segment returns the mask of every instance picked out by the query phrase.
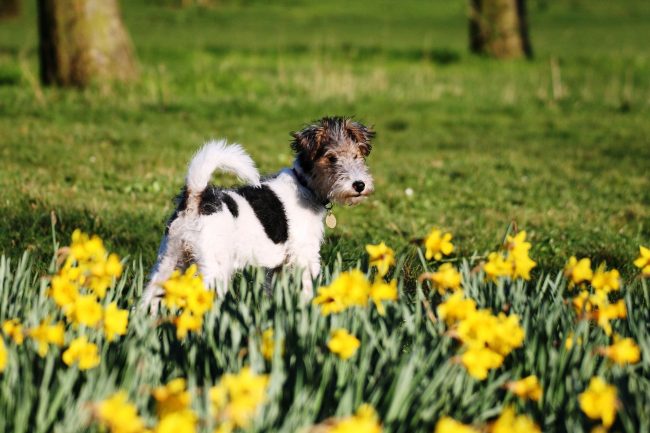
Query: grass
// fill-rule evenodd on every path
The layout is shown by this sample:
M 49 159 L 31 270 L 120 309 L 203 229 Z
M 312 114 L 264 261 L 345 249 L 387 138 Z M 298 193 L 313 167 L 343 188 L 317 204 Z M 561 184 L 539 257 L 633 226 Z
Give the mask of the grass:
M 236 372 L 249 364 L 256 372 L 269 374 L 267 400 L 249 428 L 241 431 L 256 432 L 308 431 L 309 426 L 334 416 L 347 416 L 364 402 L 375 407 L 386 432 L 433 432 L 436 421 L 444 415 L 479 426 L 495 418 L 506 406 L 513 405 L 519 413 L 527 414 L 547 432 L 587 432 L 598 423 L 583 415 L 576 396 L 586 389 L 591 377 L 598 376 L 617 387 L 619 403 L 613 431 L 636 433 L 650 429 L 649 399 L 650 337 L 646 324 L 650 322 L 650 290 L 645 280 L 636 280 L 614 295 L 625 302 L 629 317 L 611 322 L 615 333 L 635 339 L 642 351 L 641 362 L 631 365 L 614 365 L 597 352 L 610 341 L 601 328 L 579 318 L 569 301 L 574 295 L 560 273 L 528 282 L 501 278 L 496 283 L 485 282 L 483 272 L 474 269 L 475 263 L 464 260 L 459 265 L 466 294 L 482 308 L 518 315 L 525 334 L 524 345 L 508 355 L 502 367 L 491 371 L 483 382 L 470 377 L 454 358 L 461 350 L 442 320 L 437 320 L 432 309 L 442 298 L 426 284 L 413 291 L 405 290 L 401 256 L 390 277 L 398 279 L 399 301 L 386 303 L 386 315 L 380 316 L 374 307 L 358 307 L 324 317 L 318 306 L 299 302 L 298 275 L 282 274 L 272 284 L 272 297 L 263 294 L 264 273 L 253 269 L 237 277 L 230 292 L 207 312 L 202 329 L 180 342 L 166 317 L 153 317 L 136 308 L 130 310 L 128 332 L 113 343 L 107 342 L 99 330 L 83 326 L 66 326 L 66 343 L 83 334 L 99 346 L 100 365 L 85 371 L 64 365 L 60 357 L 65 348 L 51 347 L 45 358 L 39 358 L 30 337 L 19 347 L 5 337 L 9 353 L 8 365 L 0 378 L 0 431 L 65 433 L 96 430 L 92 407 L 119 389 L 125 390 L 148 425 L 156 423 L 151 389 L 176 377 L 186 378 L 201 431 L 212 431 L 214 424 L 207 391 L 225 373 Z M 27 255 L 17 262 L 0 257 L 0 321 L 18 317 L 28 330 L 46 317 L 56 320 L 66 317 L 47 295 L 48 280 L 39 278 Z M 134 307 L 142 292 L 145 275 L 141 263 L 132 262 L 101 303 L 118 302 L 121 309 Z M 326 347 L 329 331 L 343 327 L 361 340 L 359 351 L 347 361 L 337 359 Z M 533 374 L 538 375 L 544 394 L 539 402 L 520 400 L 504 388 L 505 383 Z M 273 359 L 266 361 L 260 353 L 262 331 L 273 328 L 276 341 Z M 324 270 L 320 281 L 326 285 L 343 269 L 340 260 Z M 569 350 L 564 343 L 571 332 L 579 342 Z M 435 264 L 424 261 L 420 252 L 421 266 L 426 269 Z
M 48 315 L 63 317 L 46 295 L 47 281 L 39 278 L 52 268 L 52 222 L 59 238 L 67 239 L 74 228 L 102 235 L 111 250 L 127 257 L 128 270 L 107 297 L 126 309 L 136 303 L 189 157 L 205 139 L 224 136 L 244 144 L 264 173 L 291 164 L 288 132 L 323 114 L 353 114 L 376 127 L 378 135 L 369 163 L 376 179 L 377 194 L 357 209 L 334 208 L 340 225 L 326 233 L 322 282 L 360 262 L 365 272 L 364 244 L 384 240 L 398 251 L 399 298 L 381 318 L 373 308 L 359 308 L 325 319 L 316 307 L 297 304 L 298 289 L 287 274 L 276 281 L 272 298 L 260 294 L 261 274 L 251 269 L 236 277 L 231 292 L 207 314 L 203 332 L 179 343 L 172 328 L 133 309 L 127 336 L 109 345 L 96 330 L 67 327 L 66 340 L 82 332 L 100 345 L 102 364 L 86 373 L 64 365 L 58 348 L 41 360 L 30 341 L 17 348 L 6 339 L 10 364 L 0 378 L 0 431 L 59 432 L 92 430 L 88 403 L 102 398 L 124 387 L 149 423 L 155 417 L 149 389 L 174 377 L 187 377 L 197 413 L 210 425 L 206 391 L 222 375 L 248 364 L 271 375 L 269 399 L 250 431 L 294 431 L 331 416 L 351 414 L 363 401 L 376 407 L 387 432 L 430 432 L 441 415 L 479 424 L 494 418 L 508 403 L 532 417 L 548 432 L 587 432 L 595 425 L 579 410 L 577 396 L 597 374 L 616 386 L 621 402 L 613 431 L 649 432 L 650 300 L 647 282 L 636 279 L 631 264 L 639 245 L 650 243 L 650 53 L 647 42 L 650 3 L 644 0 L 531 2 L 532 38 L 536 56 L 532 61 L 497 62 L 468 55 L 464 1 L 345 2 L 221 1 L 211 8 L 174 9 L 170 1 L 122 1 L 124 17 L 139 56 L 141 80 L 127 84 L 99 83 L 85 90 L 42 88 L 37 81 L 37 43 L 33 2 L 28 2 L 20 19 L 0 23 L 0 247 L 0 321 L 17 316 L 29 328 Z M 454 232 L 457 250 L 452 260 L 460 267 L 466 292 L 483 308 L 519 314 L 527 339 L 486 381 L 475 381 L 453 360 L 459 349 L 440 321 L 431 321 L 427 305 L 434 310 L 441 298 L 415 282 L 418 274 L 430 267 L 410 240 L 423 236 L 432 225 Z M 643 352 L 640 364 L 614 367 L 596 352 L 610 341 L 597 326 L 577 319 L 560 268 L 572 253 L 622 269 L 628 318 L 613 322 L 615 332 L 634 338 Z M 475 267 L 486 252 L 496 248 L 513 222 L 527 230 L 533 243 L 532 256 L 538 263 L 531 281 L 486 283 Z M 361 339 L 360 352 L 348 362 L 336 360 L 325 348 L 328 331 L 343 325 Z M 545 396 L 539 403 L 520 402 L 501 385 L 531 373 L 540 376 Z M 260 333 L 271 326 L 285 341 L 285 352 L 266 363 L 259 354 Z M 570 331 L 585 342 L 567 351 L 564 343 Z M 218 183 L 234 182 L 230 177 L 216 177 Z
M 101 234 L 115 251 L 141 258 L 147 268 L 153 261 L 164 221 L 172 209 L 171 199 L 182 184 L 185 166 L 193 151 L 207 138 L 223 136 L 243 144 L 266 173 L 291 163 L 287 132 L 325 114 L 353 114 L 376 127 L 378 135 L 370 163 L 378 189 L 372 200 L 355 209 L 334 209 L 340 225 L 328 234 L 322 253 L 326 265 L 340 252 L 346 264 L 355 263 L 360 245 L 383 239 L 411 257 L 406 266 L 418 266 L 409 239 L 423 236 L 432 224 L 455 232 L 464 258 L 496 247 L 512 220 L 530 232 L 541 271 L 557 268 L 572 254 L 587 255 L 621 268 L 628 276 L 630 259 L 650 237 L 650 140 L 650 53 L 641 35 L 648 31 L 650 7 L 642 0 L 615 2 L 577 0 L 563 3 L 535 2 L 531 3 L 532 38 L 536 54 L 534 61 L 496 62 L 468 55 L 464 2 L 346 3 L 219 2 L 212 8 L 175 9 L 170 2 L 124 2 L 123 12 L 140 60 L 141 80 L 127 85 L 100 83 L 86 91 L 43 88 L 37 82 L 37 43 L 33 5 L 28 2 L 20 19 L 0 23 L 0 185 L 0 249 L 13 258 L 28 249 L 44 264 L 49 256 L 51 213 L 56 214 L 57 230 L 65 237 L 76 227 Z M 407 187 L 415 192 L 410 198 L 403 193 Z

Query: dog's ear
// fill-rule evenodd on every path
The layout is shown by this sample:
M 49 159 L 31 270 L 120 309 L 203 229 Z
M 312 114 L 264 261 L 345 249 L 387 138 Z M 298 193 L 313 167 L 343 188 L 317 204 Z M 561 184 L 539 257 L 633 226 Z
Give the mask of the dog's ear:
M 296 154 L 301 153 L 307 154 L 311 158 L 313 159 L 325 141 L 326 131 L 324 127 L 319 125 L 311 125 L 298 132 L 292 132 L 293 141 L 291 143 L 291 148 Z
M 375 137 L 375 132 L 371 129 L 360 123 L 353 121 L 346 121 L 345 128 L 346 134 L 356 143 L 358 144 L 364 156 L 368 156 L 372 148 L 371 140 Z

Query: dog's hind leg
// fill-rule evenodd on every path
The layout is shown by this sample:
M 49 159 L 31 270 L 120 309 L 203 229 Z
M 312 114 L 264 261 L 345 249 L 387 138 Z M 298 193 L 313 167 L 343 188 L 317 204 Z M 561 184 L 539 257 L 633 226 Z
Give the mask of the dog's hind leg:
M 149 282 L 144 291 L 141 303 L 141 308 L 148 309 L 153 316 L 158 313 L 163 293 L 162 285 L 171 275 L 181 259 L 183 250 L 180 241 L 174 239 L 167 235 L 164 235 L 159 249 L 157 261 L 150 275 Z
M 219 298 L 223 298 L 227 293 L 232 273 L 214 266 L 202 266 L 199 263 L 199 269 L 205 285 L 209 288 L 216 291 Z

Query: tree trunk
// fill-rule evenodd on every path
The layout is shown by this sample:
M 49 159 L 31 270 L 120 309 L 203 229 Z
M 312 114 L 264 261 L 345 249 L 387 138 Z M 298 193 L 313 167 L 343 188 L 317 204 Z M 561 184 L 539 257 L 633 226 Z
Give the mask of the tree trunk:
M 12 18 L 17 17 L 20 13 L 20 0 L 0 0 L 0 19 Z
M 470 48 L 472 52 L 498 58 L 519 58 L 525 56 L 532 57 L 532 50 L 529 39 L 525 0 L 470 0 L 470 15 L 469 20 Z
M 134 55 L 130 39 L 122 23 L 117 0 L 37 0 L 38 10 L 40 69 L 41 81 L 47 85 L 74 86 L 84 87 L 93 81 L 116 79 L 125 81 L 134 78 L 137 74 Z

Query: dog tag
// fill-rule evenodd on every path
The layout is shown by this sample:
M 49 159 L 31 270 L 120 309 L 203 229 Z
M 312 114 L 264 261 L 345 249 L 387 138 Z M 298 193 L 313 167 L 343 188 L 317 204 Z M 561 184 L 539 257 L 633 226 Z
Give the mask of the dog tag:
M 325 220 L 326 225 L 331 229 L 334 229 L 336 226 L 337 222 L 336 218 L 332 212 L 329 212 L 326 217 Z

